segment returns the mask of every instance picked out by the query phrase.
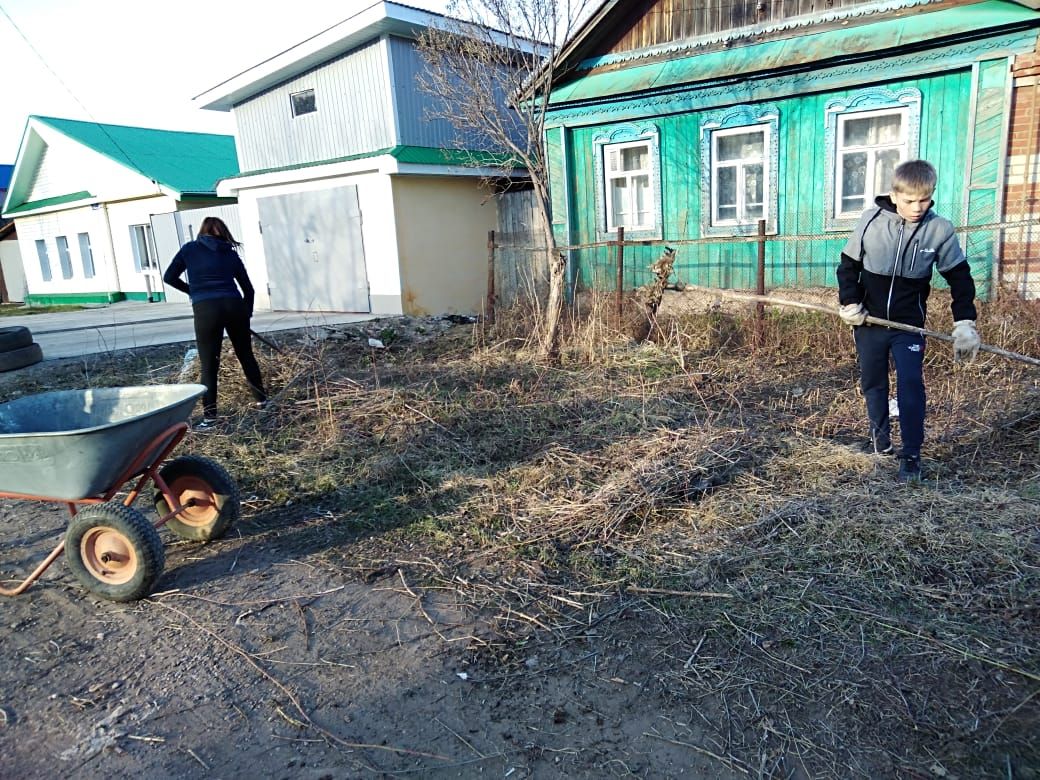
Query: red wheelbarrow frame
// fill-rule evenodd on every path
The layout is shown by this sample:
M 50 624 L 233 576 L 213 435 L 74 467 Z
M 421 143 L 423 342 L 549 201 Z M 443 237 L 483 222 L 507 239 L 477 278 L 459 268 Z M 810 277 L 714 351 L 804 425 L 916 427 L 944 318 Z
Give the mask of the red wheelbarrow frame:
M 158 472 L 165 460 L 185 436 L 189 426 L 186 422 L 180 422 L 168 428 L 151 440 L 130 465 L 104 494 L 71 500 L 43 496 L 0 491 L 0 498 L 66 504 L 72 517 L 77 514 L 78 506 L 104 503 L 110 501 L 128 481 L 139 476 L 134 487 L 123 501 L 124 506 L 130 507 L 136 500 L 147 482 L 151 480 L 173 510 L 160 518 L 153 526 L 158 529 L 189 508 L 210 503 L 194 498 L 182 506 Z M 0 596 L 16 596 L 22 593 L 43 574 L 64 551 L 65 542 L 64 537 L 36 569 L 14 589 L 0 589 Z M 157 451 L 159 455 L 150 461 L 150 455 Z

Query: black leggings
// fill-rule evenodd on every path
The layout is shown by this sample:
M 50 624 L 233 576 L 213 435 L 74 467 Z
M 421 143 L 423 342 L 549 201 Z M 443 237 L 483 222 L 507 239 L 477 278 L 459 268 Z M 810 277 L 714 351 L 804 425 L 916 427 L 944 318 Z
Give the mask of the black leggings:
M 194 326 L 201 367 L 201 380 L 207 389 L 202 399 L 204 416 L 208 418 L 216 415 L 217 383 L 220 361 L 220 355 L 224 331 L 228 335 L 254 398 L 258 401 L 267 400 L 260 369 L 252 350 L 249 313 L 243 299 L 227 297 L 202 301 L 193 304 Z

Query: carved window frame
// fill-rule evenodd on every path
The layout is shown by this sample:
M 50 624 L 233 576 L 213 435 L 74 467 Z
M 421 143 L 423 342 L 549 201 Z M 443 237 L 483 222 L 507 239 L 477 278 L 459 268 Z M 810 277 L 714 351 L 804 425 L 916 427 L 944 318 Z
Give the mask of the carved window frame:
M 702 114 L 700 128 L 701 174 L 700 185 L 701 207 L 701 232 L 704 237 L 715 236 L 752 235 L 757 233 L 758 219 L 746 223 L 714 225 L 712 220 L 714 212 L 712 170 L 712 140 L 715 132 L 747 128 L 750 132 L 760 127 L 765 129 L 766 148 L 763 157 L 764 173 L 764 216 L 767 234 L 776 234 L 778 230 L 778 213 L 779 191 L 778 181 L 779 159 L 779 109 L 774 103 L 749 105 L 740 105 Z
M 592 139 L 595 185 L 596 227 L 597 240 L 616 240 L 617 229 L 608 226 L 606 155 L 611 147 L 644 144 L 648 146 L 649 159 L 650 195 L 652 200 L 653 222 L 652 227 L 641 229 L 625 228 L 625 238 L 635 240 L 661 239 L 663 234 L 663 218 L 661 188 L 660 133 L 657 125 L 650 123 L 616 125 L 608 131 L 597 133 Z
M 840 216 L 836 201 L 838 169 L 838 155 L 837 132 L 839 118 L 853 114 L 898 109 L 904 111 L 906 118 L 906 160 L 916 159 L 919 151 L 922 94 L 919 89 L 910 87 L 896 91 L 877 87 L 857 91 L 846 97 L 829 100 L 825 105 L 825 149 L 826 171 L 824 185 L 824 206 L 825 212 L 824 227 L 825 231 L 847 231 L 853 229 L 859 216 Z

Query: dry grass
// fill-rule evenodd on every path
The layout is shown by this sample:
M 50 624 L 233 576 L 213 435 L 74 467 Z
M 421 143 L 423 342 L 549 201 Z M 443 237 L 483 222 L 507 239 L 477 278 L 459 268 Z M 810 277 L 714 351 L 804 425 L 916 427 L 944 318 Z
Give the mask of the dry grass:
M 925 367 L 929 397 L 924 484 L 904 487 L 895 481 L 895 465 L 860 453 L 865 427 L 851 337 L 835 318 L 771 311 L 757 324 L 746 306 L 659 313 L 648 344 L 634 345 L 616 333 L 610 300 L 593 298 L 570 323 L 562 365 L 550 367 L 532 361 L 522 312 L 502 315 L 493 329 L 404 320 L 333 331 L 328 339 L 285 342 L 286 354 L 262 350 L 265 373 L 276 392 L 274 411 L 234 413 L 223 434 L 195 438 L 191 446 L 235 465 L 257 526 L 307 525 L 323 564 L 370 576 L 405 568 L 409 581 L 452 593 L 493 625 L 486 662 L 500 667 L 519 662 L 518 646 L 563 655 L 610 632 L 613 645 L 645 658 L 647 693 L 723 713 L 704 720 L 728 765 L 754 776 L 1039 777 L 1040 773 L 1040 486 L 1040 371 L 986 354 L 969 366 L 955 366 L 943 344 L 930 344 Z M 988 344 L 1040 356 L 1040 307 L 1011 299 L 984 307 L 979 327 Z M 181 362 L 171 351 L 131 357 L 107 374 L 97 365 L 60 381 L 108 384 L 175 379 Z M 247 394 L 230 355 L 223 369 L 221 402 L 246 404 Z M 389 350 L 372 351 L 364 338 L 394 329 Z M 946 329 L 939 294 L 931 327 Z M 637 631 L 619 616 L 638 615 Z

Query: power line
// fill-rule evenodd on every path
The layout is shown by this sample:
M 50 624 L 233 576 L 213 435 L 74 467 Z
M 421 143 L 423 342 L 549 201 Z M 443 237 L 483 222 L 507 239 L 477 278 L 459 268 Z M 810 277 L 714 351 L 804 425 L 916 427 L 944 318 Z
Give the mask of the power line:
M 130 166 L 143 175 L 147 176 L 143 169 L 135 163 L 130 155 L 116 140 L 108 131 L 106 127 L 96 119 L 92 113 L 72 90 L 50 66 L 46 60 L 0 3 L 0 11 L 45 68 L 65 90 L 88 117 L 105 135 L 126 159 Z

